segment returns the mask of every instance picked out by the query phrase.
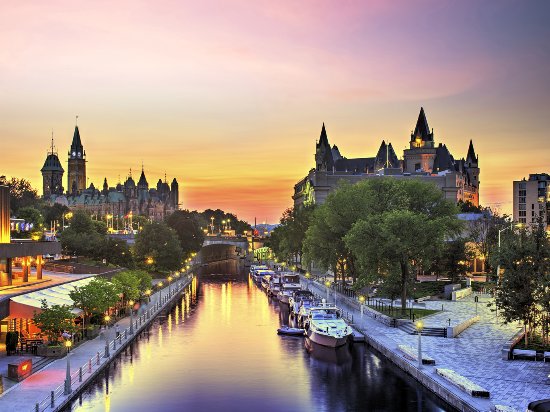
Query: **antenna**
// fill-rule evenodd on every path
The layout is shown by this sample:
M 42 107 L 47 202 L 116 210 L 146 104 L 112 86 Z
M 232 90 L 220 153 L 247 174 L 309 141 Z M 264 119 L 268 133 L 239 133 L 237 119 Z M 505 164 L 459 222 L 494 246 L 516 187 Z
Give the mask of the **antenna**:
M 52 128 L 51 137 L 51 153 L 53 156 L 54 152 L 54 141 L 53 134 L 53 130 Z
M 76 115 L 75 125 L 78 126 L 78 117 L 80 116 Z

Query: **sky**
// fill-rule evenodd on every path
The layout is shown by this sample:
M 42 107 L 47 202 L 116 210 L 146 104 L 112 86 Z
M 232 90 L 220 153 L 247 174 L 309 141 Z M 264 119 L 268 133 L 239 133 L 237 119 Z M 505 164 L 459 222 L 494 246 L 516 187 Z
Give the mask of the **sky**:
M 550 172 L 550 24 L 550 2 L 544 1 L 322 1 L 211 0 L 191 1 L 15 1 L 0 2 L 0 139 L 2 146 L 1 175 L 24 177 L 42 192 L 40 172 L 53 134 L 65 170 L 76 117 L 86 153 L 88 181 L 100 187 L 105 176 L 112 187 L 132 170 L 137 176 L 143 162 L 150 185 L 160 178 L 178 178 L 183 209 L 219 208 L 236 213 L 241 219 L 276 222 L 285 208 L 292 206 L 293 187 L 314 165 L 315 144 L 325 121 L 330 144 L 336 144 L 345 157 L 374 157 L 382 139 L 390 140 L 401 157 L 422 105 L 438 142 L 445 143 L 455 158 L 466 157 L 469 140 L 473 139 L 481 170 L 480 203 L 510 214 L 513 182 L 531 173 Z

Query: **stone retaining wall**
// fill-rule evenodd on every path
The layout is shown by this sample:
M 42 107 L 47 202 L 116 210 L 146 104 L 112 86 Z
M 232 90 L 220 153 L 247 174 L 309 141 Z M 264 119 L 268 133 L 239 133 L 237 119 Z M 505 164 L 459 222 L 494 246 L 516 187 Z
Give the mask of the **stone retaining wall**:
M 477 315 L 460 323 L 459 324 L 452 327 L 447 327 L 447 338 L 454 338 L 456 337 L 465 330 L 473 324 L 479 321 L 481 316 Z
M 467 288 L 460 289 L 452 292 L 451 295 L 451 300 L 454 301 L 461 299 L 468 296 L 472 294 L 472 289 L 471 287 L 467 287 Z

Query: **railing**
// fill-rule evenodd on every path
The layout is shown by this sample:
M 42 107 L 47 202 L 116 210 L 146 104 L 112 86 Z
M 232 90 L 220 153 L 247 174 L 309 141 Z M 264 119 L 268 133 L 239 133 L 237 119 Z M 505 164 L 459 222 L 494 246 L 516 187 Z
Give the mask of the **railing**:
M 80 390 L 82 386 L 86 384 L 85 379 L 114 358 L 117 354 L 117 345 L 119 350 L 123 344 L 129 342 L 129 338 L 141 332 L 144 327 L 161 311 L 174 296 L 184 288 L 183 283 L 191 278 L 187 278 L 173 284 L 167 293 L 159 297 L 152 307 L 148 308 L 145 312 L 132 320 L 130 325 L 106 345 L 103 354 L 98 352 L 70 375 L 70 381 L 65 380 L 63 384 L 60 385 L 50 392 L 50 395 L 35 404 L 33 412 L 42 412 L 47 410 L 48 408 L 55 409 L 58 398 L 70 395 L 72 392 Z M 69 352 L 66 356 L 71 356 Z M 109 328 L 105 329 L 108 333 Z

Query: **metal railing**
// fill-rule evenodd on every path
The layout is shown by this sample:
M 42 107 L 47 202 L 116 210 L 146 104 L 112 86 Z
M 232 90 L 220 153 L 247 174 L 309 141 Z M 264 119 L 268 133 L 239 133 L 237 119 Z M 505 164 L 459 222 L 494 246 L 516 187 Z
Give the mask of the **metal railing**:
M 68 396 L 73 392 L 80 390 L 83 385 L 87 384 L 86 379 L 105 364 L 110 362 L 118 353 L 123 345 L 129 343 L 129 338 L 140 333 L 157 314 L 164 309 L 164 308 L 173 297 L 185 287 L 184 283 L 192 278 L 192 276 L 174 283 L 166 294 L 161 295 L 152 307 L 148 308 L 145 312 L 133 319 L 132 325 L 127 327 L 117 336 L 112 340 L 106 344 L 103 353 L 98 352 L 86 362 L 78 368 L 70 376 L 70 382 L 65 378 L 64 382 L 51 391 L 49 395 L 35 404 L 33 412 L 42 412 L 49 409 L 54 410 L 58 404 L 57 400 L 61 397 Z M 66 356 L 71 356 L 69 352 Z M 109 328 L 105 329 L 108 333 Z

